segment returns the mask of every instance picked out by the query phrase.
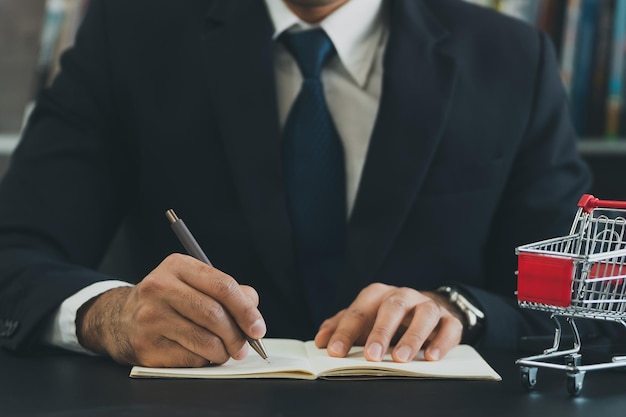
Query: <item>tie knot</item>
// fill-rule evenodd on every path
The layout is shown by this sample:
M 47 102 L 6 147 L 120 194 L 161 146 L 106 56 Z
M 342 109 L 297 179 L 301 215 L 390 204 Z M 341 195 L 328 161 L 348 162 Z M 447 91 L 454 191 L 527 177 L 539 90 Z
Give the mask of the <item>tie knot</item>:
M 332 56 L 336 51 L 330 39 L 323 29 L 312 29 L 314 30 L 303 31 L 295 33 L 285 33 L 279 38 L 292 55 L 296 61 L 304 78 L 319 78 L 323 66 Z

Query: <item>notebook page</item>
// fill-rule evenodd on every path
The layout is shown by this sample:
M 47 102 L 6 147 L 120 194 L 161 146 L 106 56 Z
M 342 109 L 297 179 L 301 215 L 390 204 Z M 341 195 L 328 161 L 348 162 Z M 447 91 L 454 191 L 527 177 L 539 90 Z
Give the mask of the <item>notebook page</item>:
M 185 378 L 281 378 L 316 379 L 312 372 L 306 354 L 306 350 L 302 341 L 283 339 L 264 339 L 263 341 L 269 356 L 269 364 L 251 349 L 245 359 L 237 361 L 232 358 L 222 365 L 197 368 L 150 368 L 136 366 L 132 368 L 130 377 Z
M 306 342 L 306 346 L 313 371 L 321 377 L 346 376 L 378 376 L 389 377 L 396 376 L 440 378 L 501 380 L 501 378 L 481 356 L 477 353 L 473 347 L 466 345 L 460 345 L 454 348 L 441 361 L 425 361 L 421 352 L 413 361 L 406 363 L 393 362 L 389 353 L 385 355 L 382 362 L 368 362 L 363 355 L 363 347 L 353 347 L 346 358 L 337 358 L 329 357 L 325 349 L 317 349 L 313 342 Z

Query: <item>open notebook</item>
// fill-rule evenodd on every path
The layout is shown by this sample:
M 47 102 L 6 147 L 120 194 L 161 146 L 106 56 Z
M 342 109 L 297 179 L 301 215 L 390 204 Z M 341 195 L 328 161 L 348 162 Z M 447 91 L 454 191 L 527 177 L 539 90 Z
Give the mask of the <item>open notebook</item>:
M 498 381 L 502 379 L 470 345 L 458 345 L 441 360 L 433 362 L 424 360 L 421 354 L 409 363 L 395 363 L 388 353 L 382 362 L 369 362 L 363 358 L 363 347 L 353 347 L 346 358 L 336 358 L 328 356 L 325 349 L 316 348 L 313 341 L 304 342 L 290 339 L 263 339 L 271 363 L 266 362 L 252 351 L 245 359 L 238 361 L 231 359 L 222 365 L 197 368 L 151 368 L 135 366 L 129 375 L 134 378 L 210 378 L 214 379 L 257 378 L 325 379 L 346 378 L 371 379 L 380 378 L 446 378 L 491 380 Z

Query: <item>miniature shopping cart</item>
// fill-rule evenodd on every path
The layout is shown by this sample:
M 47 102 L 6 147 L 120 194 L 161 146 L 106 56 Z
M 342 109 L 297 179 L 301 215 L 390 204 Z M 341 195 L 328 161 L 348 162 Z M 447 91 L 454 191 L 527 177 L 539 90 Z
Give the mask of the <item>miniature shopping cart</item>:
M 611 362 L 582 365 L 581 340 L 574 318 L 594 319 L 617 322 L 626 327 L 626 202 L 600 200 L 591 195 L 583 195 L 578 204 L 579 208 L 568 236 L 549 239 L 518 247 L 516 251 L 518 258 L 518 283 L 517 296 L 519 307 L 548 312 L 556 324 L 553 346 L 544 350 L 542 354 L 518 359 L 522 385 L 531 391 L 536 385 L 538 367 L 566 370 L 567 391 L 572 395 L 577 395 L 583 387 L 584 374 L 588 371 L 626 366 L 626 356 L 614 356 Z M 571 327 L 574 341 L 571 348 L 560 350 L 561 328 L 559 317 L 564 317 Z M 556 363 L 555 358 L 563 358 L 562 363 Z

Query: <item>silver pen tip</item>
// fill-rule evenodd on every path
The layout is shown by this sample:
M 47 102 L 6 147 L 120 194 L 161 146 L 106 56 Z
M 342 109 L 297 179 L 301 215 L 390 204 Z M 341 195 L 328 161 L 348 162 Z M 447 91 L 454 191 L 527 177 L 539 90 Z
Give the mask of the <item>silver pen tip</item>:
M 246 338 L 248 341 L 251 347 L 258 353 L 260 357 L 269 363 L 269 357 L 261 340 L 259 339 L 255 340 L 246 336 Z

